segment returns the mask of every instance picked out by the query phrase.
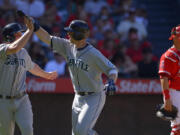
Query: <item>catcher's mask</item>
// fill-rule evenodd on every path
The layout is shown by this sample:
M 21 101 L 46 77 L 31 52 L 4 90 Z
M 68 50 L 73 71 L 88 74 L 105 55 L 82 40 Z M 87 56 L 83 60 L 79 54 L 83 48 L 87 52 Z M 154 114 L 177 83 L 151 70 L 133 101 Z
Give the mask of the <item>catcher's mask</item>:
M 81 40 L 85 38 L 87 33 L 89 32 L 89 28 L 87 23 L 85 21 L 79 20 L 73 20 L 68 27 L 66 27 L 63 29 L 67 32 L 71 32 L 72 34 L 71 35 L 74 40 Z
M 171 37 L 170 35 L 169 40 L 173 40 L 173 39 L 176 35 L 179 39 L 180 37 L 180 25 L 177 26 L 172 28 L 171 33 Z
M 22 32 L 26 30 L 23 30 L 20 24 L 16 23 L 9 23 L 11 24 L 7 24 L 2 30 L 3 41 L 4 40 L 6 42 L 10 42 L 10 43 L 14 41 L 15 39 L 15 38 L 14 34 L 18 32 Z

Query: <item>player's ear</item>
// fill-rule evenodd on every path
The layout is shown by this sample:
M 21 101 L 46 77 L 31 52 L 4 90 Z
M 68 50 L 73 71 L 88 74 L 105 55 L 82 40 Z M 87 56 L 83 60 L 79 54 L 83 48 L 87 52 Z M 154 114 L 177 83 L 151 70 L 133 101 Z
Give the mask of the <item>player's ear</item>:
M 16 32 L 18 33 L 14 33 L 15 40 L 16 39 L 17 39 L 22 36 L 22 33 L 20 32 Z
M 90 34 L 90 32 L 88 31 L 85 36 L 85 38 L 88 38 Z

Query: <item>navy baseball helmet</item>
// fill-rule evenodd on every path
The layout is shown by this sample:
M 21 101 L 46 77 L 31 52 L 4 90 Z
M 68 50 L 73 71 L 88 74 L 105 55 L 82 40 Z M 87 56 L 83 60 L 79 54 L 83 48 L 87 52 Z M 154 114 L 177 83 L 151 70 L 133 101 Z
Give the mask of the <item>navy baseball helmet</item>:
M 15 35 L 15 33 L 24 31 L 21 26 L 20 24 L 16 23 L 9 23 L 11 24 L 7 24 L 2 30 L 2 32 L 3 40 L 7 42 L 13 42 L 15 39 L 14 33 Z
M 85 21 L 79 20 L 73 20 L 68 27 L 66 27 L 63 29 L 67 32 L 72 32 L 72 38 L 76 40 L 80 40 L 84 39 L 86 35 L 89 31 L 89 27 L 87 23 Z

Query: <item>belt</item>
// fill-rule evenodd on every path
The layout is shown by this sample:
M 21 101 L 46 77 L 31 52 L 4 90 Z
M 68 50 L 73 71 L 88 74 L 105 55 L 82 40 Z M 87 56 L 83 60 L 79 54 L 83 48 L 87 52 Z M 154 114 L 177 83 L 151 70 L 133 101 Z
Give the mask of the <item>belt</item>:
M 83 96 L 88 95 L 90 95 L 96 92 L 77 92 L 77 94 Z
M 20 98 L 27 94 L 26 92 L 23 92 L 15 96 L 10 96 L 0 95 L 0 98 L 9 99 L 15 99 Z

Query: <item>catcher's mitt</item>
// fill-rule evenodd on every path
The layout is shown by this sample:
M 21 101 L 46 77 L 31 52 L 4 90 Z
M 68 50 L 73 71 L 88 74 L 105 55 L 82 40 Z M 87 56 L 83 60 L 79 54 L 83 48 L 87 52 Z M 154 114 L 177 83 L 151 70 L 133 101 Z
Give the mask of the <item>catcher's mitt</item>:
M 177 116 L 178 111 L 176 107 L 172 105 L 172 111 L 168 111 L 164 109 L 164 104 L 159 104 L 157 107 L 157 109 L 156 116 L 162 119 L 162 120 L 169 121 L 174 120 Z

